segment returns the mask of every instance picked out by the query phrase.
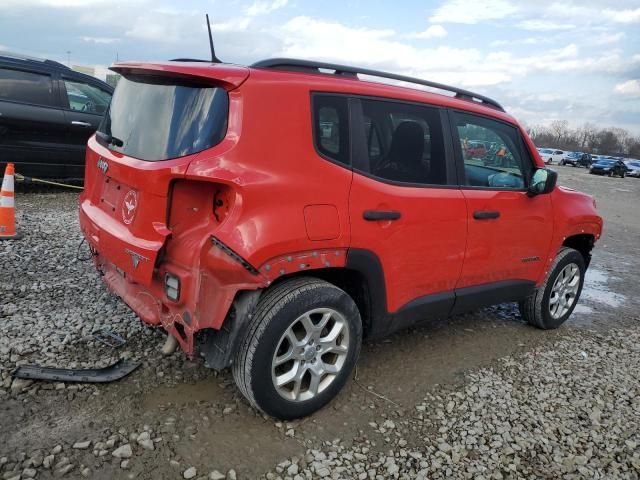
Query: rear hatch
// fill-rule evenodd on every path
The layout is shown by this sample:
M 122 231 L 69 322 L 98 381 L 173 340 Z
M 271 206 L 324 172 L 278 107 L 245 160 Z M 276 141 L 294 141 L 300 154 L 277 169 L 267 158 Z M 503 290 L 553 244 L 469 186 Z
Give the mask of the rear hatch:
M 95 136 L 89 140 L 86 157 L 85 189 L 81 197 L 81 225 L 88 240 L 104 259 L 112 263 L 132 280 L 146 285 L 150 284 L 158 254 L 170 232 L 166 227 L 171 182 L 184 176 L 191 161 L 203 151 L 221 144 L 226 135 L 229 110 L 229 91 L 241 84 L 248 76 L 247 68 L 228 65 L 168 62 L 160 64 L 117 64 L 111 68 L 122 75 L 107 112 Z

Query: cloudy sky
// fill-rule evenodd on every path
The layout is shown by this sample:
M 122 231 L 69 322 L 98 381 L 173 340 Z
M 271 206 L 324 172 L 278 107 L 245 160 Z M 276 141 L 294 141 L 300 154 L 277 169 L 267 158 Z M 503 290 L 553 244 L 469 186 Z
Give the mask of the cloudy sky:
M 636 0 L 545 0 L 527 1 L 505 0 L 404 0 L 386 1 L 364 0 L 173 0 L 0 0 L 0 48 L 65 61 L 70 50 L 71 63 L 107 66 L 117 58 L 138 60 L 183 57 L 208 58 L 208 44 L 203 14 L 208 11 L 212 19 L 217 55 L 225 61 L 246 64 L 266 57 L 283 56 L 334 61 L 387 70 L 465 87 L 496 98 L 515 116 L 529 125 L 546 124 L 555 119 L 568 119 L 574 126 L 588 121 L 601 126 L 620 126 L 640 135 L 640 2 Z

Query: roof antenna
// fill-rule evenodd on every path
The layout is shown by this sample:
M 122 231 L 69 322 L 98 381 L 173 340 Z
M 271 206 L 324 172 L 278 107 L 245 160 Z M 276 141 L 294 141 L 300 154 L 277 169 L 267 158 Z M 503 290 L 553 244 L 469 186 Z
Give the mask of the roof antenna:
M 211 27 L 208 14 L 204 14 L 206 15 L 206 20 L 208 31 L 210 47 L 211 55 L 211 61 L 214 63 L 223 63 L 218 59 L 215 54 L 214 45 L 212 36 Z

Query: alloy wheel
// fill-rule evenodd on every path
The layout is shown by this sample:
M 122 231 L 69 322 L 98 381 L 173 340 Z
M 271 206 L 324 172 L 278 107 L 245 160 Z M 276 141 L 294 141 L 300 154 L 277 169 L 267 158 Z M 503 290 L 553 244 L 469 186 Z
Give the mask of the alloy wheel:
M 549 299 L 549 312 L 552 318 L 556 319 L 560 318 L 566 314 L 577 300 L 577 296 L 580 285 L 581 274 L 578 266 L 574 263 L 570 263 L 563 268 L 557 277 L 553 285 Z
M 272 360 L 272 382 L 279 395 L 288 400 L 297 402 L 310 400 L 320 394 L 336 379 L 345 363 L 349 349 L 349 324 L 342 314 L 332 308 L 316 308 L 305 313 L 292 322 L 280 339 Z

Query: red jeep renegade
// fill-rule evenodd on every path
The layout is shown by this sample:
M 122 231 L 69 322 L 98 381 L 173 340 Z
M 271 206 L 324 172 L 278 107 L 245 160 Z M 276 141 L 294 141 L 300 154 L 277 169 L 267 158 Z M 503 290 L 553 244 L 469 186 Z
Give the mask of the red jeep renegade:
M 355 365 L 363 337 L 380 336 L 431 318 L 451 315 L 499 302 L 519 302 L 524 319 L 542 329 L 556 328 L 568 318 L 577 303 L 594 243 L 601 236 L 602 222 L 591 197 L 556 185 L 556 172 L 546 169 L 534 146 L 519 124 L 493 100 L 471 92 L 410 77 L 338 65 L 274 58 L 248 67 L 208 62 L 118 63 L 111 68 L 122 75 L 103 123 L 87 145 L 85 189 L 80 200 L 80 225 L 107 285 L 148 324 L 163 326 L 189 356 L 202 355 L 211 369 L 231 367 L 237 385 L 252 405 L 272 416 L 287 419 L 308 415 L 329 402 L 345 384 Z M 461 140 L 466 138 L 501 145 L 510 159 L 506 168 L 462 155 Z M 403 82 L 404 87 L 371 81 L 373 76 Z M 446 94 L 429 93 L 426 86 Z

